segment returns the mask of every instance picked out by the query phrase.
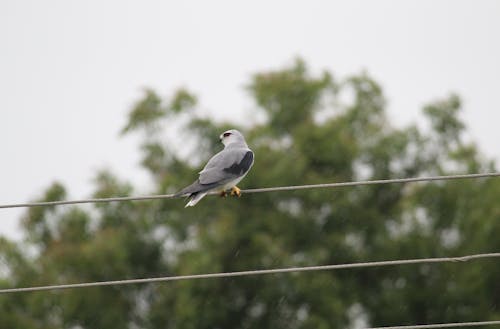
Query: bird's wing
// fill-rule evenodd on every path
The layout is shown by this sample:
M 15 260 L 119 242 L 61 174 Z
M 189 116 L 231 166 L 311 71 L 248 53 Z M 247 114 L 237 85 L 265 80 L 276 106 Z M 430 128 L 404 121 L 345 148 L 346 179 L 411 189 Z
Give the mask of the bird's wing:
M 232 148 L 228 149 L 225 149 L 217 154 L 209 160 L 204 169 L 200 172 L 199 181 L 202 184 L 226 183 L 232 179 L 242 176 L 249 170 L 253 163 L 254 159 L 253 152 L 247 148 Z
M 210 189 L 215 188 L 219 186 L 220 185 L 216 183 L 210 184 L 200 184 L 199 180 L 196 180 L 196 181 L 175 194 L 174 193 L 174 197 L 178 197 L 189 194 L 203 192 L 209 191 Z

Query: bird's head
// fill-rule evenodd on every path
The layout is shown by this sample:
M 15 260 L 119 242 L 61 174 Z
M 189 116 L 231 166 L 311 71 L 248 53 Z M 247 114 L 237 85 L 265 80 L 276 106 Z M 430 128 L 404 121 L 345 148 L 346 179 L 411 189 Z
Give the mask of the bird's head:
M 234 143 L 241 143 L 245 145 L 247 145 L 243 136 L 238 130 L 232 129 L 224 132 L 219 136 L 220 140 L 224 145 L 225 146 L 227 146 Z

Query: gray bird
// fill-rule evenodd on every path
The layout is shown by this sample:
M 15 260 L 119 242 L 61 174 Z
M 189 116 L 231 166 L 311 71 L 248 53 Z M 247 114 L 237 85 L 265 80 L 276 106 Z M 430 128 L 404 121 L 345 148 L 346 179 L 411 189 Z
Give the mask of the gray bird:
M 229 194 L 235 196 L 241 196 L 241 191 L 236 185 L 244 178 L 254 163 L 254 153 L 249 149 L 243 136 L 238 130 L 232 129 L 224 132 L 220 136 L 220 140 L 224 145 L 224 149 L 212 157 L 205 166 L 199 173 L 199 177 L 194 183 L 183 189 L 175 195 L 176 197 L 183 196 L 188 196 L 189 201 L 185 207 L 194 206 L 208 193 L 214 191 L 220 191 L 222 196 L 226 196 L 230 190 Z

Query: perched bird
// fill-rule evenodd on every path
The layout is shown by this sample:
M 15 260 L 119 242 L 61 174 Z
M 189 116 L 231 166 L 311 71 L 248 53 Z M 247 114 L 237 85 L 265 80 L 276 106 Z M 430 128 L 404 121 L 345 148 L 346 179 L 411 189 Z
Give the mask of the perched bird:
M 214 191 L 220 191 L 222 197 L 228 194 L 240 197 L 241 193 L 240 189 L 236 186 L 246 175 L 254 163 L 254 153 L 249 149 L 243 136 L 238 130 L 232 129 L 226 131 L 219 136 L 220 140 L 224 145 L 224 149 L 212 157 L 205 166 L 199 173 L 199 178 L 192 184 L 183 189 L 175 195 L 176 197 L 183 196 L 188 196 L 189 201 L 185 207 L 194 206 L 208 193 Z

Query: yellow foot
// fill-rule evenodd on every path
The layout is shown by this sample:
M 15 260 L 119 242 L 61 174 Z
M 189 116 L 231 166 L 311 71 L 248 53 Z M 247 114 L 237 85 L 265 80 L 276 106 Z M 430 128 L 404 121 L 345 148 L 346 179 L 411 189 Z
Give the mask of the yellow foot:
M 226 197 L 228 193 L 225 191 L 221 191 L 219 195 L 220 197 L 225 198 Z
M 237 186 L 233 186 L 231 190 L 230 195 L 233 196 L 241 197 L 241 191 Z

